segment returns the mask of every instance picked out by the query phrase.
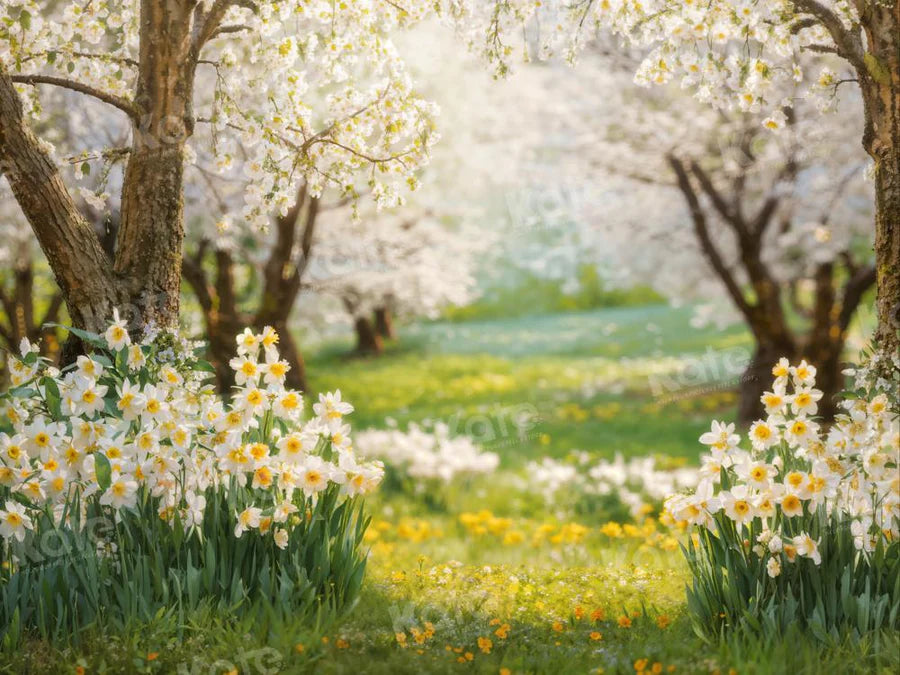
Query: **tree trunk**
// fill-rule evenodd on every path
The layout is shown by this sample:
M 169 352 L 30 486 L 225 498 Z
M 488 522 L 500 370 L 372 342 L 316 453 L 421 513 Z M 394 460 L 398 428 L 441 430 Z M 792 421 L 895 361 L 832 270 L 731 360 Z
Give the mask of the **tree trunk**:
M 896 3 L 871 3 L 867 8 L 868 15 L 864 25 L 868 50 L 864 56 L 864 68 L 857 67 L 865 108 L 865 123 L 863 146 L 874 161 L 876 197 L 875 249 L 877 278 L 877 305 L 878 323 L 875 339 L 882 354 L 896 355 L 900 350 L 900 215 L 900 4 Z
M 363 355 L 377 355 L 383 352 L 383 343 L 381 338 L 376 331 L 371 320 L 365 317 L 357 317 L 355 320 L 355 329 L 357 338 L 356 353 Z
M 313 242 L 313 236 L 319 209 L 319 198 L 309 196 L 306 184 L 302 183 L 293 205 L 285 215 L 276 218 L 276 239 L 263 270 L 263 289 L 259 307 L 254 322 L 258 330 L 270 324 L 279 334 L 279 350 L 282 359 L 288 362 L 290 369 L 286 376 L 286 386 L 304 392 L 307 388 L 305 365 L 300 349 L 289 328 L 289 317 L 300 291 L 302 278 L 308 264 Z
M 183 218 L 183 200 L 184 146 L 194 127 L 193 88 L 196 63 L 202 43 L 197 39 L 201 29 L 194 3 L 177 0 L 162 2 L 143 0 L 140 6 L 139 68 L 134 101 L 139 113 L 132 127 L 132 145 L 123 181 L 121 222 L 116 243 L 115 272 L 127 276 L 128 320 L 145 324 L 154 323 L 159 327 L 176 328 L 179 308 L 182 246 L 184 237 Z
M 877 276 L 876 302 L 878 321 L 876 341 L 882 353 L 897 355 L 900 351 L 900 283 L 900 160 L 900 143 L 895 137 L 892 161 L 876 163 L 875 176 L 876 198 L 876 225 L 875 248 Z
M 818 265 L 813 276 L 815 291 L 812 313 L 812 324 L 806 344 L 799 350 L 798 359 L 803 358 L 817 369 L 816 387 L 823 392 L 823 397 L 818 406 L 818 414 L 827 422 L 832 421 L 836 410 L 836 396 L 842 390 L 841 366 L 840 361 L 844 346 L 847 326 L 864 288 L 853 273 L 844 288 L 843 296 L 839 302 L 835 281 L 836 264 L 829 262 Z M 854 293 L 847 293 L 852 288 Z
M 229 365 L 229 361 L 235 354 L 236 343 L 235 338 L 250 322 L 250 318 L 238 312 L 234 292 L 234 282 L 231 255 L 225 250 L 215 250 L 216 270 L 215 282 L 211 283 L 203 268 L 203 260 L 209 245 L 209 241 L 203 240 L 194 255 L 184 255 L 181 266 L 183 278 L 195 293 L 203 315 L 208 343 L 207 348 L 207 356 L 216 373 L 217 386 L 222 395 L 227 395 L 235 384 L 233 371 Z
M 765 418 L 764 407 L 761 402 L 761 398 L 764 392 L 770 390 L 773 378 L 771 369 L 782 356 L 793 360 L 793 346 L 787 343 L 767 342 L 757 342 L 754 354 L 740 381 L 739 388 L 739 399 L 737 421 L 739 426 L 746 427 L 753 423 L 756 419 Z
M 49 300 L 47 308 L 42 317 L 36 316 L 34 297 L 34 267 L 27 243 L 19 251 L 12 277 L 13 286 L 9 293 L 5 288 L 0 287 L 0 303 L 6 315 L 8 326 L 0 324 L 0 334 L 11 352 L 18 352 L 20 342 L 24 337 L 33 343 L 40 341 L 41 354 L 52 361 L 56 359 L 59 349 L 55 328 L 44 328 L 45 324 L 57 322 L 63 302 L 62 295 L 57 290 Z
M 216 372 L 216 386 L 223 395 L 229 395 L 235 384 L 235 374 L 229 363 L 236 354 L 236 344 L 235 337 L 242 332 L 247 325 L 239 317 L 218 315 L 213 317 L 208 317 L 206 322 L 208 343 L 207 353 L 210 362 Z
M 122 222 L 117 237 L 115 271 L 127 277 L 128 304 L 119 308 L 120 314 L 134 327 L 154 322 L 158 327 L 177 328 L 180 300 L 181 254 L 184 235 L 182 190 L 183 174 L 183 142 L 151 147 L 136 141 L 125 171 L 122 204 Z
M 375 328 L 379 336 L 385 339 L 393 340 L 396 336 L 394 329 L 392 314 L 389 308 L 385 307 L 376 308 L 374 314 L 375 324 Z
M 111 260 L 68 192 L 52 159 L 25 122 L 21 102 L 4 64 L 0 62 L 0 172 L 5 174 L 47 257 L 65 299 L 73 325 L 99 333 L 117 307 L 130 324 L 131 331 L 151 322 L 166 328 L 176 328 L 179 305 L 181 247 L 183 239 L 183 210 L 182 195 L 184 142 L 193 133 L 194 119 L 192 106 L 194 75 L 202 47 L 214 36 L 232 2 L 199 5 L 195 0 L 140 0 L 138 77 L 133 101 L 96 90 L 85 92 L 125 112 L 132 121 L 132 145 L 125 173 L 122 192 L 122 222 L 117 235 L 115 261 Z M 78 347 L 68 342 L 62 360 L 72 357 Z
M 203 268 L 203 261 L 210 242 L 203 240 L 194 255 L 184 255 L 182 262 L 182 274 L 192 288 L 202 309 L 209 339 L 209 358 L 216 370 L 219 389 L 225 394 L 234 385 L 234 373 L 227 365 L 235 350 L 234 337 L 248 327 L 260 330 L 267 326 L 273 327 L 279 334 L 279 351 L 282 359 L 291 366 L 286 376 L 286 386 L 302 391 L 306 390 L 305 364 L 300 350 L 289 328 L 289 318 L 301 286 L 301 280 L 311 251 L 313 231 L 318 211 L 318 198 L 309 197 L 305 185 L 301 185 L 297 198 L 288 213 L 276 219 L 276 240 L 270 248 L 268 258 L 262 270 L 263 282 L 258 308 L 254 315 L 239 310 L 234 275 L 234 260 L 228 251 L 219 249 L 215 253 L 216 280 L 211 284 Z M 293 256 L 296 242 L 300 247 L 299 260 Z M 303 227 L 297 243 L 298 224 L 302 217 Z
M 74 325 L 98 332 L 123 298 L 117 277 L 91 226 L 79 211 L 64 184 L 56 165 L 26 123 L 20 99 L 4 66 L 0 62 L 0 170 L 6 177 L 17 201 L 35 233 L 39 243 L 46 256 L 68 306 L 70 317 Z

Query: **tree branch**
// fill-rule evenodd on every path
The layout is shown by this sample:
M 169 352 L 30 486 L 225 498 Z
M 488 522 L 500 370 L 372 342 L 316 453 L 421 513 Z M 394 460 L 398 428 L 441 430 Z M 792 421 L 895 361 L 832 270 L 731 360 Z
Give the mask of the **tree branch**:
M 817 0 L 790 0 L 799 13 L 811 15 L 828 30 L 837 48 L 836 52 L 851 63 L 860 73 L 865 71 L 864 53 L 859 28 L 854 32 L 845 28 L 839 16 L 826 6 Z
M 201 13 L 197 21 L 197 28 L 194 35 L 192 47 L 194 53 L 197 58 L 204 45 L 219 34 L 236 32 L 248 28 L 244 26 L 220 26 L 230 8 L 239 7 L 247 9 L 254 13 L 258 13 L 259 9 L 255 2 L 251 0 L 216 0 L 205 14 L 198 8 Z
M 769 195 L 752 220 L 750 230 L 755 237 L 761 241 L 771 221 L 781 202 L 779 194 L 781 184 L 788 180 L 795 183 L 799 166 L 797 158 L 797 146 L 796 137 L 793 137 L 786 162 L 770 185 Z M 792 108 L 783 108 L 788 127 L 793 129 L 796 123 L 796 114 Z
M 803 50 L 817 53 L 824 53 L 831 54 L 840 55 L 839 50 L 835 47 L 830 46 L 826 45 L 814 44 L 810 44 L 808 45 L 804 45 L 801 47 Z
M 250 30 L 249 26 L 238 24 L 233 25 L 227 25 L 218 27 L 210 36 L 209 39 L 213 39 L 221 35 L 228 34 L 232 34 Z
M 51 85 L 67 89 L 90 96 L 119 109 L 125 113 L 134 121 L 139 121 L 139 113 L 137 107 L 131 102 L 121 97 L 113 95 L 85 84 L 66 78 L 46 75 L 33 74 L 29 75 L 12 75 L 10 79 L 15 83 L 25 84 L 33 86 L 40 84 Z
M 291 279 L 291 292 L 295 294 L 299 291 L 303 275 L 308 265 L 310 260 L 316 221 L 318 216 L 320 200 L 317 198 L 311 198 L 307 211 L 304 229 L 301 235 L 299 259 L 294 263 L 294 273 Z
M 699 183 L 704 194 L 709 198 L 715 209 L 721 217 L 737 234 L 743 244 L 750 234 L 745 223 L 736 209 L 732 209 L 721 193 L 715 186 L 709 176 L 696 161 L 691 160 L 690 168 Z
M 286 321 L 300 287 L 301 278 L 306 266 L 308 253 L 311 245 L 312 227 L 316 217 L 318 199 L 309 197 L 308 188 L 305 182 L 300 185 L 294 202 L 286 214 L 276 219 L 277 232 L 275 241 L 263 271 L 264 283 L 260 305 L 256 320 L 257 324 L 273 323 L 277 320 Z M 304 220 L 304 228 L 301 238 L 301 259 L 293 262 L 293 254 L 297 241 L 297 228 L 302 216 Z
M 866 291 L 876 283 L 876 267 L 869 265 L 857 270 L 847 281 L 844 286 L 840 303 L 840 309 L 838 322 L 842 331 L 847 329 L 854 314 Z
M 725 286 L 730 297 L 747 320 L 751 321 L 754 315 L 754 308 L 746 299 L 742 290 L 725 264 L 720 253 L 710 237 L 707 220 L 684 164 L 677 158 L 670 154 L 666 157 L 669 164 L 676 175 L 678 186 L 688 205 L 694 225 L 694 230 L 703 252 L 710 264 Z

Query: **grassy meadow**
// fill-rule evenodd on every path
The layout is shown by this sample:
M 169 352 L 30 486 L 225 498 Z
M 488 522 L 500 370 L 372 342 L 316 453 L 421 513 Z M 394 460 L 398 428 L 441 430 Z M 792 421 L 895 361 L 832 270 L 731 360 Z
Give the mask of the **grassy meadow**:
M 696 329 L 689 326 L 689 311 L 653 305 L 534 317 L 426 323 L 400 327 L 400 338 L 378 359 L 348 357 L 349 342 L 327 343 L 307 356 L 312 391 L 340 389 L 357 410 L 349 419 L 355 429 L 441 422 L 470 435 L 501 458 L 497 473 L 453 484 L 428 500 L 388 483 L 367 503 L 373 519 L 366 538 L 371 550 L 363 593 L 356 607 L 338 624 L 273 621 L 264 614 L 230 623 L 214 611 L 187 617 L 188 630 L 175 632 L 176 607 L 147 625 L 96 628 L 78 645 L 63 650 L 30 643 L 1 671 L 11 673 L 274 673 L 705 673 L 826 672 L 894 672 L 898 640 L 817 648 L 800 634 L 778 645 L 726 643 L 712 647 L 694 635 L 685 612 L 684 587 L 689 579 L 679 546 L 679 534 L 651 518 L 633 523 L 626 514 L 557 510 L 520 486 L 528 461 L 547 456 L 561 459 L 581 450 L 599 457 L 656 455 L 673 465 L 696 464 L 700 449 L 697 439 L 712 418 L 731 419 L 736 401 L 728 359 L 748 353 L 749 337 L 741 330 Z M 531 415 L 521 429 L 509 421 L 523 410 Z

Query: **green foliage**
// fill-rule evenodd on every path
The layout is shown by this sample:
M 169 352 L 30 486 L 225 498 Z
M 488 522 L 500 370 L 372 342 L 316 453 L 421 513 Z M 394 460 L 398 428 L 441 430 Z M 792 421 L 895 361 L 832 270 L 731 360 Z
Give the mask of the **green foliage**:
M 763 637 L 783 634 L 790 628 L 800 628 L 821 642 L 835 642 L 846 639 L 858 640 L 873 633 L 900 628 L 900 542 L 895 540 L 886 545 L 880 538 L 872 555 L 864 555 L 856 549 L 848 520 L 836 511 L 829 516 L 821 509 L 807 520 L 811 536 L 818 539 L 822 563 L 816 566 L 812 560 L 798 558 L 795 563 L 785 565 L 780 576 L 771 579 L 766 572 L 765 559 L 750 552 L 746 542 L 752 540 L 756 532 L 743 533 L 721 512 L 715 515 L 716 532 L 701 527 L 698 542 L 689 541 L 684 550 L 693 579 L 687 590 L 688 607 L 698 636 L 713 641 L 729 631 Z M 785 519 L 785 533 L 791 535 L 789 519 Z
M 0 626 L 3 651 L 14 650 L 29 633 L 49 642 L 77 641 L 82 630 L 100 623 L 121 629 L 133 623 L 149 621 L 163 614 L 181 616 L 208 606 L 236 617 L 263 611 L 270 616 L 314 617 L 323 608 L 334 617 L 350 609 L 358 597 L 367 563 L 361 547 L 368 522 L 360 500 L 345 500 L 333 484 L 315 500 L 299 501 L 301 517 L 286 549 L 278 549 L 271 537 L 233 537 L 235 500 L 210 487 L 205 496 L 208 501 L 199 536 L 185 536 L 179 523 L 174 528 L 158 516 L 159 500 L 144 493 L 135 508 L 120 509 L 118 519 L 98 504 L 91 504 L 82 523 L 78 501 L 66 505 L 72 519 L 68 527 L 58 527 L 48 514 L 22 543 L 12 542 L 0 555 L 4 571 L 0 578 Z

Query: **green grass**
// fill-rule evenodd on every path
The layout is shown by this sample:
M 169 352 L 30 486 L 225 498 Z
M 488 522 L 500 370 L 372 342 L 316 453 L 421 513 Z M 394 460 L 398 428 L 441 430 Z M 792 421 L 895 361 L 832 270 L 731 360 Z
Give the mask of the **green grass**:
M 653 395 L 653 378 L 665 378 L 686 364 L 709 357 L 708 348 L 718 354 L 747 353 L 750 338 L 740 329 L 697 331 L 688 325 L 689 310 L 672 310 L 663 305 L 457 324 L 443 321 L 404 328 L 400 343 L 390 346 L 384 356 L 372 359 L 347 358 L 348 344 L 332 343 L 309 358 L 310 384 L 312 391 L 339 389 L 358 408 L 351 421 L 356 428 L 382 427 L 387 416 L 404 425 L 410 421 L 443 421 L 482 439 L 484 446 L 499 453 L 507 467 L 541 455 L 562 456 L 575 449 L 595 451 L 606 456 L 657 453 L 692 458 L 697 456 L 696 438 L 708 427 L 711 412 L 733 417 L 730 388 L 716 388 L 728 377 L 723 365 L 707 368 L 708 376 L 679 391 Z M 530 413 L 537 418 L 520 439 L 509 422 L 519 413 Z M 683 398 L 671 400 L 673 394 L 688 394 Z
M 877 636 L 858 644 L 815 645 L 806 635 L 776 636 L 771 644 L 705 643 L 693 635 L 685 613 L 684 586 L 689 577 L 680 553 L 652 538 L 607 539 L 593 522 L 568 513 L 559 522 L 537 495 L 523 495 L 504 480 L 482 479 L 448 489 L 443 508 L 431 508 L 407 495 L 388 491 L 369 500 L 375 520 L 368 537 L 372 552 L 360 602 L 340 624 L 313 626 L 268 621 L 265 615 L 238 620 L 204 611 L 186 617 L 187 628 L 179 632 L 177 611 L 121 632 L 98 625 L 79 646 L 60 648 L 32 642 L 0 662 L 0 673 L 68 673 L 83 665 L 87 672 L 286 673 L 497 673 L 506 667 L 513 673 L 633 673 L 641 658 L 681 673 L 820 673 L 895 672 L 900 646 L 896 636 Z M 387 416 L 400 423 L 440 421 L 482 434 L 485 447 L 500 454 L 504 474 L 543 454 L 561 457 L 578 448 L 603 456 L 657 453 L 697 461 L 698 437 L 713 417 L 732 418 L 735 398 L 727 383 L 735 376 L 711 366 L 676 391 L 653 391 L 653 381 L 704 359 L 750 348 L 749 338 L 743 329 L 697 331 L 688 325 L 689 311 L 647 305 L 577 313 L 460 322 L 446 321 L 401 327 L 401 339 L 377 359 L 348 358 L 349 341 L 334 341 L 306 355 L 312 391 L 340 390 L 357 408 L 349 420 L 356 429 L 385 426 Z M 482 509 L 512 518 L 511 527 L 526 534 L 521 543 L 504 544 L 499 537 L 473 534 L 460 524 L 459 514 Z M 545 523 L 557 528 L 574 520 L 589 527 L 581 541 L 555 544 L 532 536 Z M 509 423 L 515 412 L 533 411 L 539 418 L 518 435 Z M 429 621 L 435 633 L 417 645 L 412 629 L 424 630 Z M 478 637 L 491 639 L 490 654 L 479 647 Z M 494 632 L 504 624 L 510 625 L 505 639 Z M 627 629 L 617 623 L 624 614 L 633 621 Z M 593 610 L 602 610 L 603 618 L 591 620 Z M 406 647 L 398 643 L 397 632 L 405 634 Z
M 455 321 L 468 321 L 487 318 L 491 320 L 502 317 L 530 316 L 568 311 L 580 311 L 601 308 L 643 305 L 662 301 L 661 296 L 649 287 L 641 286 L 630 288 L 607 288 L 594 265 L 582 265 L 577 271 L 577 289 L 568 290 L 556 279 L 542 277 L 523 271 L 507 273 L 501 281 L 482 281 L 481 286 L 482 294 L 476 302 L 461 307 L 451 306 L 445 310 L 446 318 Z

